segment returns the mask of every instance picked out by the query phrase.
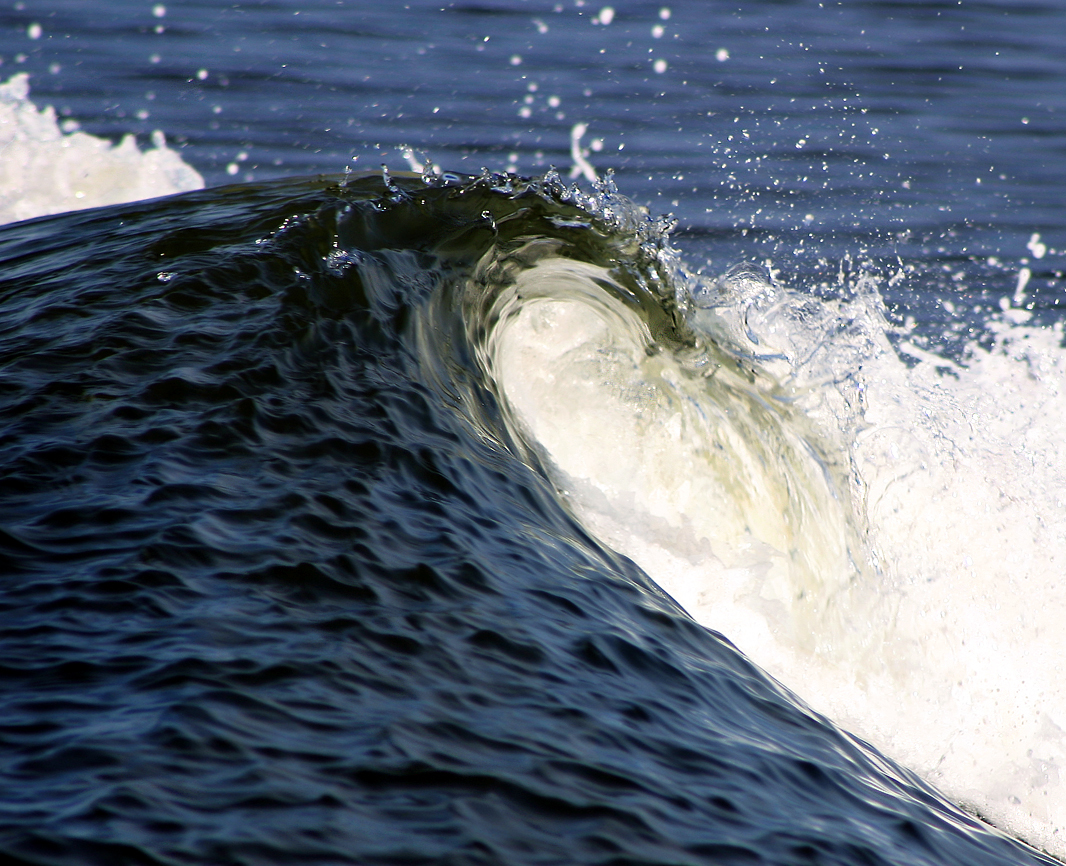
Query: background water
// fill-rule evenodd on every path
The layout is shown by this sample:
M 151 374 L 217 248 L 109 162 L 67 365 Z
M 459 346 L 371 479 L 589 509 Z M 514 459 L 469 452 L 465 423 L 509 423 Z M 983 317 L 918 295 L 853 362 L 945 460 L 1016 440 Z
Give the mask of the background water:
M 337 171 L 353 160 L 359 168 L 404 164 L 395 149 L 412 146 L 450 170 L 571 168 L 570 134 L 575 123 L 589 124 L 584 141 L 596 169 L 615 168 L 622 191 L 656 211 L 675 213 L 686 236 L 730 241 L 729 258 L 750 257 L 752 233 L 774 229 L 799 243 L 835 230 L 855 235 L 905 233 L 965 254 L 986 250 L 1021 257 L 1033 230 L 1061 249 L 1063 63 L 1059 44 L 1065 11 L 1059 3 L 619 3 L 605 25 L 598 4 L 569 2 L 408 3 L 396 8 L 363 3 L 163 4 L 7 3 L 0 13 L 2 71 L 30 73 L 34 97 L 93 134 L 113 138 L 161 129 L 209 183 Z
M 686 624 L 631 566 L 582 535 L 542 479 L 507 462 L 511 434 L 492 417 L 473 420 L 503 444 L 473 457 L 459 422 L 440 417 L 436 381 L 389 341 L 348 323 L 305 249 L 329 249 L 332 229 L 308 229 L 261 261 L 226 260 L 295 216 L 333 207 L 315 187 L 274 185 L 226 203 L 205 193 L 185 207 L 67 218 L 9 231 L 4 272 L 14 329 L 4 356 L 29 378 L 11 380 L 9 460 L 6 518 L 9 743 L 13 772 L 2 843 L 33 862 L 382 861 L 435 857 L 477 862 L 850 862 L 861 856 L 892 862 L 1013 862 L 1025 855 L 985 838 L 916 785 L 796 709 L 711 636 Z M 1059 4 L 796 3 L 720 4 L 426 4 L 158 5 L 17 2 L 0 9 L 0 78 L 27 71 L 34 100 L 94 137 L 162 132 L 210 185 L 429 161 L 447 170 L 541 173 L 551 165 L 584 181 L 611 167 L 624 194 L 678 220 L 674 236 L 688 266 L 712 275 L 738 260 L 765 260 L 783 281 L 812 288 L 847 284 L 863 266 L 888 277 L 879 288 L 897 322 L 913 318 L 912 348 L 950 361 L 1003 323 L 1054 324 L 1062 299 L 1066 12 Z M 163 291 L 145 247 L 197 277 L 176 284 L 146 319 L 133 311 Z M 425 291 L 411 262 L 391 259 L 383 267 L 406 305 Z M 88 286 L 102 260 L 119 292 L 98 298 Z M 1049 672 L 1058 664 L 1030 641 L 1014 654 Z M 345 244 L 372 253 L 381 236 L 340 228 Z M 55 334 L 27 300 L 37 291 L 55 310 Z M 493 521 L 469 497 L 498 484 Z M 953 540 L 922 538 L 912 556 L 919 563 Z M 377 373 L 357 350 L 367 339 L 388 362 Z M 279 273 L 309 270 L 310 301 Z M 391 461 L 407 485 L 366 481 Z M 1051 510 L 1029 517 L 1061 544 Z M 169 327 L 179 355 L 153 355 Z M 124 408 L 112 416 L 91 406 L 105 394 Z M 389 222 L 380 235 L 422 250 Z M 560 575 L 592 575 L 570 596 Z M 327 352 L 326 374 L 308 371 L 313 352 Z M 1045 580 L 1031 605 L 1056 607 Z M 146 482 L 151 502 L 130 494 L 132 477 Z M 448 504 L 424 515 L 411 495 Z M 35 371 L 31 346 L 57 361 Z M 1054 446 L 1055 412 L 1038 432 Z M 350 426 L 351 403 L 370 420 Z M 400 458 L 381 452 L 393 436 Z

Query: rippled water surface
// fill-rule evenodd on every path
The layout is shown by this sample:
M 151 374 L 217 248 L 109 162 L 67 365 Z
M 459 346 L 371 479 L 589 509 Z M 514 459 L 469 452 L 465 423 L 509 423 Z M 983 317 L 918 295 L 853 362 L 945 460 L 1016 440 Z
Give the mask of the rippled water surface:
M 361 861 L 711 862 L 968 862 L 1025 856 L 794 703 L 716 635 L 697 626 L 632 566 L 586 536 L 501 421 L 499 399 L 471 354 L 471 338 L 492 324 L 476 317 L 495 287 L 493 262 L 537 240 L 596 263 L 611 263 L 631 237 L 574 226 L 587 218 L 547 193 L 501 194 L 483 184 L 422 190 L 418 178 L 390 191 L 370 177 L 346 187 L 280 183 L 51 219 L 4 232 L 5 475 L 4 480 L 6 847 L 31 862 Z
M 170 199 L 48 216 L 0 228 L 0 853 L 19 863 L 1048 863 L 1017 838 L 1064 855 L 1066 742 L 1057 564 L 1066 553 L 1062 320 L 1066 8 L 1056 3 L 493 3 L 51 4 L 26 1 L 0 7 L 0 82 L 26 72 L 1 98 L 0 205 L 42 214 L 98 202 L 95 191 L 159 171 L 132 151 L 107 164 L 93 141 L 159 132 L 209 187 Z M 71 170 L 30 158 L 49 152 L 31 130 L 78 154 Z

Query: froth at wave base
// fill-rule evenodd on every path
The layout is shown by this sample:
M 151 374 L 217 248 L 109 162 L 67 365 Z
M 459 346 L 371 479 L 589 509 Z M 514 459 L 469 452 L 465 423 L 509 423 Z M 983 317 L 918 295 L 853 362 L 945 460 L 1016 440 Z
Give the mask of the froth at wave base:
M 607 269 L 548 258 L 518 276 L 512 293 L 500 297 L 500 323 L 487 346 L 488 365 L 514 410 L 517 426 L 545 449 L 558 485 L 589 529 L 638 564 L 700 622 L 722 633 L 812 706 L 926 777 L 963 806 L 1061 858 L 1066 851 L 1066 687 L 1063 676 L 1066 659 L 1066 458 L 1056 444 L 1065 416 L 1063 328 L 1039 329 L 1006 318 L 993 324 L 993 347 L 970 346 L 959 363 L 924 352 L 902 338 L 896 350 L 875 281 L 863 277 L 833 301 L 775 286 L 751 267 L 734 268 L 708 290 L 695 283 L 678 286 L 678 304 L 694 334 L 694 348 L 657 345 Z
M 203 188 L 203 178 L 167 146 L 161 132 L 153 133 L 152 148 L 141 152 L 131 134 L 117 144 L 79 131 L 64 132 L 58 125 L 54 109 L 50 106 L 39 111 L 29 99 L 28 76 L 22 72 L 0 86 L 0 224 L 56 213 L 158 197 Z

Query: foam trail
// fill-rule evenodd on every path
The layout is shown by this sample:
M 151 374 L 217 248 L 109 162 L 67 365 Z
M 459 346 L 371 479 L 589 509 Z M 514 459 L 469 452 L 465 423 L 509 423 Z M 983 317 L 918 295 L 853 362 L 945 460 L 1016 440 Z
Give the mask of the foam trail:
M 1059 857 L 1066 855 L 1066 688 L 1063 677 L 1066 654 L 1066 458 L 1059 447 L 1066 411 L 1062 330 L 1027 327 L 1017 309 L 993 324 L 993 348 L 973 345 L 958 364 L 903 340 L 897 352 L 875 283 L 863 278 L 845 296 L 826 302 L 773 285 L 756 268 L 735 268 L 704 293 L 682 299 L 698 337 L 697 350 L 656 347 L 641 320 L 625 304 L 605 299 L 608 271 L 556 259 L 525 272 L 493 344 L 491 367 L 527 433 L 544 447 L 580 518 L 606 542 L 635 560 L 701 622 L 720 631 L 810 704 L 928 778 L 956 801 Z
M 29 99 L 28 75 L 21 72 L 0 86 L 0 224 L 61 212 L 151 198 L 203 188 L 203 178 L 168 147 L 161 132 L 153 133 L 151 149 L 142 152 L 137 148 L 133 135 L 128 135 L 118 144 L 77 131 L 65 133 L 59 127 L 53 107 L 38 110 Z

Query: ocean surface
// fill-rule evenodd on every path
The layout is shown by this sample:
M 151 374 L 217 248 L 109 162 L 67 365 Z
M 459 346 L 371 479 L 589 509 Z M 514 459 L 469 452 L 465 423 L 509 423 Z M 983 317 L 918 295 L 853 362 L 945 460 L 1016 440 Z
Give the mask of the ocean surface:
M 15 864 L 968 864 L 1052 863 L 1066 859 L 1066 348 L 1066 4 L 1058 2 L 458 3 L 279 2 L 239 4 L 16 1 L 0 9 L 0 858 Z

